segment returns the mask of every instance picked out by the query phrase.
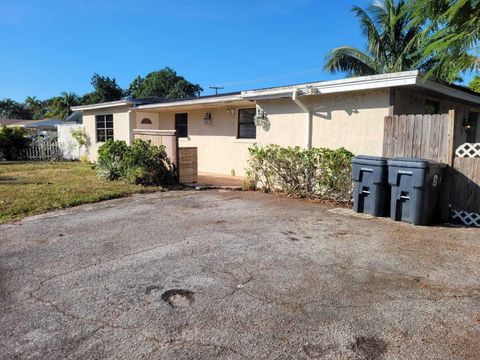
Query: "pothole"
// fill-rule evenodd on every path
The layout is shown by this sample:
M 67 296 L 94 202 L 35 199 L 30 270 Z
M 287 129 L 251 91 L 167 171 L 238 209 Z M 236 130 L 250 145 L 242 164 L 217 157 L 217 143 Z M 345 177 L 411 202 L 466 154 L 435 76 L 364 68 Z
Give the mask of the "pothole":
M 180 307 L 189 306 L 193 304 L 194 300 L 194 292 L 189 290 L 181 289 L 171 289 L 164 292 L 161 297 L 168 304 L 173 307 Z

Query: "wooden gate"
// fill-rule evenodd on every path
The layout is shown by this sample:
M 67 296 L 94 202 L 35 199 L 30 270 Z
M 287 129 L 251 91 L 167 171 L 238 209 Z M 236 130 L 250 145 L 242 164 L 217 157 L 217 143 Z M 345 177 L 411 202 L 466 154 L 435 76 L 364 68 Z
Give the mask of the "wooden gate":
M 453 181 L 451 195 L 451 202 L 452 218 L 460 221 L 467 225 L 471 225 L 480 227 L 480 143 L 465 143 L 456 149 L 453 167 Z
M 198 164 L 197 147 L 180 147 L 179 150 L 179 183 L 193 183 L 197 182 L 198 174 Z

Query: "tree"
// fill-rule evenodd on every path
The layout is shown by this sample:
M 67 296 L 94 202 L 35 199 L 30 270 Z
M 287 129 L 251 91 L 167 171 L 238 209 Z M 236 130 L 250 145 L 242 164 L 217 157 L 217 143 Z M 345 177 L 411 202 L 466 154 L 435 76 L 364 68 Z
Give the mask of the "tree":
M 24 103 L 26 108 L 31 112 L 32 116 L 33 119 L 36 120 L 43 119 L 46 112 L 47 112 L 46 105 L 43 101 L 37 99 L 37 97 L 33 96 L 29 96 L 25 99 Z
M 95 73 L 91 79 L 91 83 L 94 88 L 93 92 L 85 94 L 82 98 L 81 102 L 84 104 L 91 104 L 96 103 L 113 101 L 120 100 L 124 96 L 124 92 L 116 82 L 116 80 L 107 76 L 101 76 Z
M 62 92 L 60 96 L 55 97 L 49 100 L 49 111 L 45 115 L 46 118 L 52 118 L 64 120 L 71 114 L 71 107 L 79 104 L 79 97 L 75 93 L 69 92 Z
M 13 100 L 8 98 L 0 100 L 0 117 L 4 118 L 13 119 L 32 119 L 32 114 L 24 105 Z
M 374 2 L 365 10 L 357 6 L 352 7 L 352 11 L 359 20 L 363 34 L 367 37 L 367 47 L 365 52 L 354 47 L 344 46 L 333 49 L 327 54 L 325 69 L 330 72 L 334 73 L 339 71 L 344 72 L 351 76 L 362 76 L 419 69 L 423 70 L 431 68 L 434 61 L 431 57 L 421 62 L 421 41 L 417 35 L 421 29 L 419 25 L 413 22 L 412 10 L 407 5 L 404 0 L 384 0 Z
M 129 88 L 130 95 L 135 98 L 150 97 L 160 97 L 168 99 L 174 99 L 198 96 L 203 89 L 198 84 L 194 84 L 190 82 L 183 77 L 178 75 L 173 69 L 167 67 L 161 70 L 147 74 L 145 78 L 138 77 L 134 79 Z
M 455 81 L 462 72 L 478 69 L 480 63 L 479 59 L 480 53 L 480 0 L 412 0 L 412 8 L 416 24 L 425 24 L 422 35 L 428 45 L 423 49 L 422 60 L 434 57 L 438 59 L 427 75 L 436 75 L 450 82 Z
M 476 75 L 469 84 L 468 87 L 469 88 L 474 91 L 480 93 L 480 76 Z

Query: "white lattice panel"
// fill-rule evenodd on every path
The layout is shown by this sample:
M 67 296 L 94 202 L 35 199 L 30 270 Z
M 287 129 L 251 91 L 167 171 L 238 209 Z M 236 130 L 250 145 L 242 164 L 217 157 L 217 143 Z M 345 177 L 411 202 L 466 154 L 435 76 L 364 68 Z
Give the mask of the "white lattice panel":
M 480 157 L 480 143 L 464 143 L 456 149 L 455 153 L 457 157 L 467 157 L 471 158 Z
M 471 213 L 464 211 L 460 211 L 452 210 L 452 218 L 455 219 L 459 220 L 464 224 L 468 226 L 473 226 L 480 227 L 480 214 L 476 213 Z

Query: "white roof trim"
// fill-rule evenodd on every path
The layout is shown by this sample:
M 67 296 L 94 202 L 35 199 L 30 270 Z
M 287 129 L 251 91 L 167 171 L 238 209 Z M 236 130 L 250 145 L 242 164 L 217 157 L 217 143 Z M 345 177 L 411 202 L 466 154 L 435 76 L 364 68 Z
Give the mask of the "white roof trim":
M 257 90 L 246 91 L 242 92 L 242 97 L 246 99 L 279 98 L 291 95 L 295 89 L 302 95 L 311 94 L 322 94 L 363 90 L 398 86 L 411 85 L 415 85 L 419 76 L 419 72 L 417 70 L 404 72 L 384 74 L 371 76 L 355 77 L 344 79 L 302 84 L 298 85 Z
M 116 101 L 108 102 L 94 104 L 86 105 L 75 106 L 71 108 L 73 112 L 74 111 L 81 111 L 98 109 L 105 108 L 121 106 L 124 106 L 134 104 L 134 102 L 129 100 L 120 100 Z
M 157 108 L 164 108 L 180 106 L 201 105 L 205 105 L 221 103 L 226 103 L 245 100 L 241 95 L 227 95 L 225 96 L 221 96 L 209 98 L 203 98 L 187 100 L 179 101 L 175 101 L 160 103 L 149 104 L 143 105 L 138 106 L 131 110 L 139 110 Z

